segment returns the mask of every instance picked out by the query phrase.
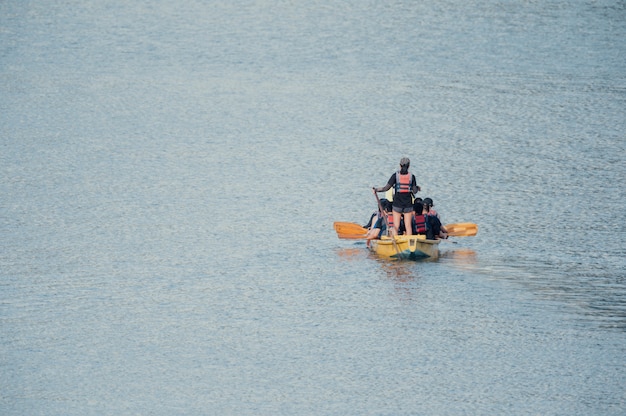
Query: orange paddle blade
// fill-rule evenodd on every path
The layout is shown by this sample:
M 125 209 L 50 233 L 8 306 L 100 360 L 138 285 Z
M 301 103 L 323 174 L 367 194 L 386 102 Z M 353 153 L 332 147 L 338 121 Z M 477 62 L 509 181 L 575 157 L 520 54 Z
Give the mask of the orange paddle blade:
M 368 230 L 358 224 L 349 222 L 334 222 L 333 224 L 335 231 L 339 234 L 355 234 L 353 235 L 362 234 L 367 234 Z
M 473 223 L 453 223 L 451 224 L 447 224 L 444 226 L 447 231 L 449 236 L 454 236 L 458 237 L 465 236 L 474 236 L 478 233 L 478 228 L 477 224 Z
M 338 238 L 343 239 L 365 239 L 367 235 L 365 234 L 349 234 L 337 233 Z
M 351 222 L 334 222 L 333 225 L 334 228 L 337 233 L 338 238 L 343 239 L 365 239 L 367 234 L 368 230 L 358 224 Z

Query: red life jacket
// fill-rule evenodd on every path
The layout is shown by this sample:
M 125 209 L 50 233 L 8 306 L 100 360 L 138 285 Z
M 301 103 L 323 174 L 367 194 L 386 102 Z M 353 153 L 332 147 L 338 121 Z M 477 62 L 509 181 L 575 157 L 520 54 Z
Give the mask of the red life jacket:
M 415 225 L 416 233 L 419 234 L 425 234 L 426 232 L 426 220 L 424 215 L 414 215 L 413 220 Z
M 412 192 L 413 185 L 413 175 L 409 172 L 401 174 L 399 170 L 396 174 L 395 193 L 408 193 Z
M 387 221 L 390 228 L 392 228 L 394 227 L 393 214 L 394 213 L 387 213 Z

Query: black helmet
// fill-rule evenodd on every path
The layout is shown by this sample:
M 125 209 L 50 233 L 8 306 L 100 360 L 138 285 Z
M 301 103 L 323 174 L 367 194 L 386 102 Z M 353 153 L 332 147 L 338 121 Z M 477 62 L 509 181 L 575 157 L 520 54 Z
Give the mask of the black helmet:
M 423 201 L 423 205 L 434 206 L 433 200 L 430 198 L 425 198 Z

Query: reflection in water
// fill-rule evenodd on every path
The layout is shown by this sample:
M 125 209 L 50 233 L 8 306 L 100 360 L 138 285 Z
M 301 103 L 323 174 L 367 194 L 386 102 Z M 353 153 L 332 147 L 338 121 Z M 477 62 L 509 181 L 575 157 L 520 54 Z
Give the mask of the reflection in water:
M 477 255 L 475 251 L 471 249 L 467 248 L 460 248 L 458 249 L 445 251 L 441 252 L 440 257 L 441 258 L 463 269 L 467 269 L 472 268 L 477 264 Z
M 393 284 L 394 292 L 398 299 L 403 302 L 413 302 L 418 300 L 417 286 L 416 282 L 419 277 L 416 266 L 418 262 L 412 261 L 383 258 L 375 254 L 370 252 L 370 257 L 380 264 L 382 269 L 386 274 L 388 278 Z
M 416 266 L 417 263 L 424 262 L 430 260 L 413 261 L 392 259 L 379 256 L 363 247 L 341 248 L 335 251 L 342 260 L 353 261 L 358 261 L 373 260 L 379 264 L 386 275 L 388 280 L 392 282 L 394 291 L 399 299 L 404 302 L 411 302 L 417 299 L 415 282 L 418 277 Z
M 399 282 L 406 282 L 410 280 L 414 277 L 414 268 L 410 267 L 416 263 L 410 261 L 400 260 L 394 259 L 382 258 L 378 256 L 373 253 L 370 253 L 370 257 L 376 260 L 381 266 L 389 278 Z
M 356 260 L 364 259 L 368 252 L 363 246 L 359 248 L 341 248 L 336 250 L 336 251 L 340 258 L 351 261 Z
M 406 281 L 413 277 L 415 268 L 413 266 L 418 263 L 431 262 L 437 262 L 440 258 L 462 268 L 474 268 L 477 263 L 477 254 L 474 250 L 467 248 L 461 248 L 453 250 L 442 251 L 439 259 L 424 259 L 416 261 L 412 260 L 400 260 L 389 258 L 379 256 L 363 247 L 353 247 L 351 248 L 340 248 L 335 251 L 340 258 L 348 260 L 361 260 L 367 257 L 374 260 L 379 263 L 388 276 L 388 277 L 398 281 Z

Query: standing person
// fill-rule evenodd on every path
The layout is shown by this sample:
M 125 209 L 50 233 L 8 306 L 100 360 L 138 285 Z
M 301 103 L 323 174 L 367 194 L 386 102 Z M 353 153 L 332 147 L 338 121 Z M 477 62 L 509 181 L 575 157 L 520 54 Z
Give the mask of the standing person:
M 406 235 L 412 235 L 410 224 L 412 224 L 413 208 L 413 195 L 422 189 L 417 185 L 415 176 L 409 172 L 410 161 L 408 157 L 403 157 L 400 161 L 400 170 L 394 173 L 389 179 L 386 185 L 380 188 L 373 187 L 375 192 L 385 192 L 394 186 L 395 192 L 392 204 L 394 229 L 397 235 L 401 218 L 404 217 L 404 223 L 407 224 L 406 231 Z

